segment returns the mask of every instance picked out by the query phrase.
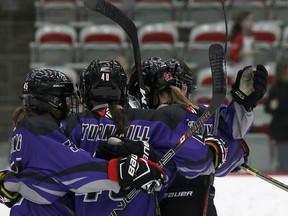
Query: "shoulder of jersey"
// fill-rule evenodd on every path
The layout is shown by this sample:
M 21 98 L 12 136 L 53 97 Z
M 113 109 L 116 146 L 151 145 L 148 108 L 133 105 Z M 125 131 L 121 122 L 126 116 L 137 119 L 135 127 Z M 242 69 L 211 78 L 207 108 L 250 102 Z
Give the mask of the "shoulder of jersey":
M 41 116 L 33 116 L 26 119 L 21 122 L 17 128 L 21 127 L 25 127 L 31 134 L 38 135 L 47 135 L 54 131 L 59 130 L 59 126 L 56 121 L 55 121 L 51 118 L 45 117 L 47 116 L 43 116 L 39 115 Z

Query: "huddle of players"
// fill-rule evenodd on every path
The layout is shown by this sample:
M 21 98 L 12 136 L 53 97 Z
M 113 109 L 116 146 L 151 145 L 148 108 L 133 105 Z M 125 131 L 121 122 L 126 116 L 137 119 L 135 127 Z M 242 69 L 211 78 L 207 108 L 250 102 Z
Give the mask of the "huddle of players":
M 131 109 L 128 104 L 137 104 L 127 98 L 138 98 L 138 79 L 134 70 L 128 84 L 126 74 L 119 62 L 112 60 L 108 61 L 95 59 L 80 75 L 78 86 L 78 92 L 85 109 L 80 113 L 68 114 L 73 105 L 72 101 L 77 101 L 73 85 L 62 72 L 50 69 L 31 70 L 24 78 L 22 97 L 23 106 L 16 109 L 13 116 L 14 130 L 11 137 L 10 170 L 0 171 L 0 201 L 11 208 L 10 215 L 108 215 L 129 192 L 134 187 L 141 189 L 140 193 L 134 198 L 120 214 L 125 215 L 155 215 L 156 206 L 155 195 L 160 200 L 162 215 L 176 215 L 172 210 L 181 209 L 185 214 L 197 215 L 202 209 L 202 203 L 206 176 L 212 173 L 216 176 L 225 176 L 245 162 L 250 151 L 241 140 L 253 122 L 253 109 L 265 93 L 267 84 L 267 70 L 260 64 L 255 70 L 248 66 L 239 71 L 231 92 L 233 99 L 231 103 L 220 108 L 219 123 L 217 135 L 211 135 L 215 120 L 214 115 L 203 125 L 196 135 L 189 139 L 165 167 L 161 169 L 157 164 L 158 160 L 171 149 L 189 128 L 201 115 L 207 106 L 193 104 L 185 97 L 190 95 L 195 86 L 193 74 L 183 61 L 172 59 L 165 61 L 158 58 L 151 58 L 142 62 L 142 70 L 148 103 L 150 109 Z M 194 214 L 187 208 L 187 203 L 192 203 Z M 195 201 L 194 196 L 199 198 L 200 202 Z

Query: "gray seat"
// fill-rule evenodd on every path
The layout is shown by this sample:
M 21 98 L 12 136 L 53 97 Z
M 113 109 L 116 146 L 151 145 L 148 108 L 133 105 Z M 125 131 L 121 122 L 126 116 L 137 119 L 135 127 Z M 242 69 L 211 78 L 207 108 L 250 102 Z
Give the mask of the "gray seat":
M 38 28 L 35 34 L 35 42 L 30 42 L 30 47 L 31 63 L 40 62 L 52 65 L 62 65 L 66 63 L 75 61 L 76 39 L 77 35 L 76 30 L 72 27 L 68 25 L 63 25 L 49 24 Z
M 275 171 L 275 163 L 273 155 L 272 147 L 270 144 L 270 140 L 268 135 L 264 133 L 247 133 L 244 138 L 246 141 L 250 149 L 250 153 L 248 165 L 250 165 L 261 171 L 267 172 L 271 172 Z

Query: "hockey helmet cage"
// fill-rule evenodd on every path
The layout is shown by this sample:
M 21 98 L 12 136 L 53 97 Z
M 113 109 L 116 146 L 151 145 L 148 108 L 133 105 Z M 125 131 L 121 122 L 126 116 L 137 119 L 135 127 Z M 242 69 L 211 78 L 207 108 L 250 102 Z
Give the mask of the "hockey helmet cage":
M 65 74 L 58 70 L 52 69 L 36 69 L 28 72 L 25 77 L 23 85 L 22 94 L 21 98 L 24 106 L 39 110 L 44 111 L 50 112 L 52 107 L 57 109 L 63 112 L 61 118 L 65 117 L 71 107 L 72 98 L 73 96 L 75 100 L 74 88 L 73 84 Z
M 91 111 L 92 107 L 91 100 L 98 102 L 104 102 L 119 101 L 121 105 L 125 105 L 126 101 L 126 97 L 127 77 L 125 72 L 123 68 L 118 61 L 114 60 L 102 60 L 94 59 L 90 64 L 85 70 L 81 73 L 79 83 L 80 96 L 82 100 L 82 102 L 86 104 Z
M 182 60 L 176 59 L 170 58 L 172 59 L 169 59 L 165 62 L 167 66 L 169 69 L 169 71 L 173 73 L 176 79 L 176 86 L 182 89 L 184 83 L 185 84 L 186 84 L 188 89 L 187 90 L 187 96 L 192 93 L 193 90 L 196 89 L 196 85 L 195 76 L 193 72 L 186 63 L 185 64 Z

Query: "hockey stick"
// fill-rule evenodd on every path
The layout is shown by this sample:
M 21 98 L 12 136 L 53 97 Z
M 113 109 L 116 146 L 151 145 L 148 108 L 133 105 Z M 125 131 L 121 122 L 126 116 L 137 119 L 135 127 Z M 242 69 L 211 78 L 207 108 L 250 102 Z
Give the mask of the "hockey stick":
M 84 6 L 89 9 L 96 12 L 100 13 L 105 16 L 109 18 L 119 25 L 127 34 L 132 44 L 135 64 L 135 68 L 137 72 L 138 76 L 138 80 L 140 93 L 140 102 L 141 108 L 145 109 L 148 108 L 145 92 L 144 84 L 141 67 L 141 56 L 138 36 L 137 29 L 133 21 L 122 11 L 118 8 L 112 4 L 104 0 L 84 0 Z
M 214 71 L 221 71 L 221 73 L 223 73 L 225 78 L 225 82 L 227 82 L 226 79 L 227 74 L 226 67 L 225 54 L 223 49 L 221 45 L 217 48 L 219 49 L 216 49 L 209 51 L 209 58 L 211 70 L 213 76 Z M 206 191 L 203 204 L 202 216 L 206 216 L 208 208 L 210 191 L 214 181 L 214 175 L 212 172 L 209 176 L 208 185 L 206 189 Z M 219 122 L 219 107 L 215 112 L 215 118 L 213 129 L 213 134 L 216 135 L 217 135 L 218 126 Z
M 223 72 L 225 70 L 221 68 L 225 66 L 224 61 L 223 54 L 224 54 L 223 47 L 219 44 L 212 44 L 209 48 L 209 54 L 213 52 L 214 60 L 211 66 L 212 67 L 213 87 L 213 91 L 212 100 L 210 105 L 193 125 L 178 141 L 176 145 L 171 149 L 162 157 L 158 163 L 159 167 L 164 167 L 184 144 L 187 140 L 193 136 L 204 123 L 208 120 L 224 101 L 226 94 L 226 78 Z M 133 188 L 129 193 L 117 206 L 108 216 L 115 216 L 123 210 L 134 198 L 140 191 L 140 190 Z
M 282 189 L 288 192 L 288 185 L 285 184 L 271 177 L 270 176 L 265 174 L 258 170 L 245 164 L 244 164 L 240 166 L 239 167 L 243 170 L 244 170 L 248 173 L 254 176 L 256 176 L 260 178 L 265 181 L 270 183 L 277 187 Z
M 215 177 L 213 173 L 212 172 L 209 176 L 208 184 L 205 195 L 204 200 L 203 207 L 202 216 L 206 216 L 207 214 L 209 202 L 209 199 L 211 188 L 214 183 L 214 179 Z M 228 34 L 228 30 L 227 17 L 226 13 L 225 4 L 223 0 L 221 2 L 224 17 L 225 25 L 225 46 L 223 56 L 225 64 L 225 68 L 223 65 L 225 76 L 227 76 L 226 65 L 226 58 L 227 48 Z M 216 135 L 217 135 L 218 126 L 219 122 L 219 109 L 217 109 L 215 113 L 215 119 L 213 129 L 213 134 Z M 209 52 L 209 55 L 210 65 L 212 65 L 214 60 L 213 58 L 214 58 L 212 54 L 211 57 Z M 212 69 L 212 66 L 211 67 Z

